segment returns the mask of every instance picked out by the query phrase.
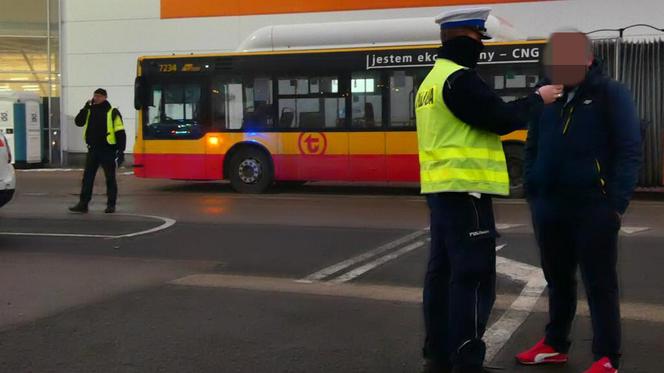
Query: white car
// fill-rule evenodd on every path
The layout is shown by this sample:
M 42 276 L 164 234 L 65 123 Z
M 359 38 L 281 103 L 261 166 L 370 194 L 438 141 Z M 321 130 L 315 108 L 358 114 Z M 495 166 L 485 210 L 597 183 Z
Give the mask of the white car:
M 0 134 L 0 207 L 2 207 L 12 199 L 15 191 L 16 180 L 15 177 L 15 171 L 12 163 L 12 153 L 6 138 L 4 134 Z

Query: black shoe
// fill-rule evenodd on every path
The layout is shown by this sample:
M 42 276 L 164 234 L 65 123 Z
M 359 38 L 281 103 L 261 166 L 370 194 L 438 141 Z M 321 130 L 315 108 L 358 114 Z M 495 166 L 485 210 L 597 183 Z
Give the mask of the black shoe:
M 79 203 L 69 208 L 69 211 L 75 213 L 87 213 L 88 211 L 88 207 L 87 205 L 82 203 Z
M 105 209 L 105 213 L 109 214 L 111 213 L 115 213 L 116 209 L 115 206 L 109 206 Z
M 425 359 L 422 369 L 422 373 L 451 373 L 452 371 L 450 366 L 446 363 L 441 363 L 435 360 Z

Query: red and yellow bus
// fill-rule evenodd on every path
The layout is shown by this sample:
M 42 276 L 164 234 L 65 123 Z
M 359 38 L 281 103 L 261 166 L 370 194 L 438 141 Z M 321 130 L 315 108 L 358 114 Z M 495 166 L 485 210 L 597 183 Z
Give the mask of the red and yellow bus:
M 419 85 L 434 63 L 437 45 L 364 48 L 142 57 L 138 62 L 135 98 L 138 122 L 135 149 L 135 175 L 139 177 L 194 180 L 229 180 L 235 190 L 250 193 L 264 192 L 276 181 L 418 182 L 419 172 L 415 126 L 414 97 Z M 514 99 L 530 92 L 539 79 L 539 62 L 543 41 L 489 44 L 482 54 L 478 70 L 485 80 L 507 100 Z M 503 137 L 514 193 L 519 194 L 521 175 L 522 147 L 526 131 L 518 131 Z

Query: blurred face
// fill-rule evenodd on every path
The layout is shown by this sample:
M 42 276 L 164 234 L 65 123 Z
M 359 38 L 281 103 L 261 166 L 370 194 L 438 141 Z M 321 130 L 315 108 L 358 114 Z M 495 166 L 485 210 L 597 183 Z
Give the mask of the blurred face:
M 552 34 L 548 43 L 544 57 L 544 61 L 546 72 L 553 84 L 560 84 L 570 88 L 579 85 L 585 78 L 589 68 L 593 63 L 592 46 L 590 41 L 585 34 L 578 32 L 557 32 Z
M 96 93 L 95 93 L 93 97 L 93 103 L 96 104 L 100 104 L 106 101 L 106 96 Z

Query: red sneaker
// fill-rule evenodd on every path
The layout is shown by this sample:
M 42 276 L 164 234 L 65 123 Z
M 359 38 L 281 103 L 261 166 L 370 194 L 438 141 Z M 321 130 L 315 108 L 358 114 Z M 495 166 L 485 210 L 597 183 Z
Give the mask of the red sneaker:
M 530 349 L 521 353 L 516 356 L 517 361 L 522 364 L 527 365 L 550 364 L 560 364 L 568 362 L 568 355 L 558 352 L 552 347 L 546 344 L 544 339 L 543 339 Z
M 588 370 L 583 373 L 618 373 L 618 369 L 614 368 L 609 358 L 605 357 L 595 362 Z

